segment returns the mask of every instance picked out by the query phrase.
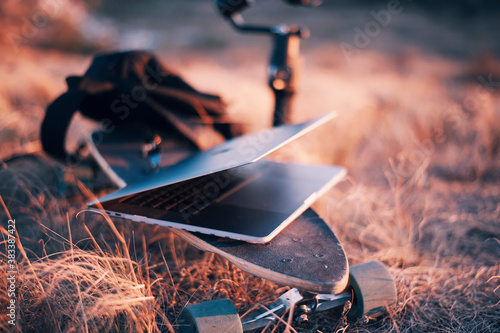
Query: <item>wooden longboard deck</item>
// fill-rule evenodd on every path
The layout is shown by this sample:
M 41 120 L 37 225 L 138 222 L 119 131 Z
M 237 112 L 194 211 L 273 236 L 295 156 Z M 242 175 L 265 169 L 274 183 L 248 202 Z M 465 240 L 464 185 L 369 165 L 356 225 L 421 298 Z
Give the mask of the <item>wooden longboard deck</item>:
M 197 248 L 217 254 L 227 259 L 246 272 L 279 284 L 319 293 L 341 293 L 348 283 L 348 266 L 347 259 L 341 244 L 328 226 L 312 209 L 308 209 L 267 244 L 256 244 L 176 229 L 171 229 L 178 235 Z M 120 187 L 147 175 L 148 161 L 142 156 L 141 147 L 149 133 L 143 128 L 129 128 L 107 134 L 100 133 L 91 137 L 88 142 L 91 155 L 106 174 L 116 186 Z M 193 152 L 193 148 L 177 146 L 173 143 L 163 141 L 161 148 L 162 161 L 161 168 L 170 165 Z
M 152 131 L 142 126 L 138 125 L 136 126 L 124 126 L 109 133 L 95 132 L 88 138 L 87 143 L 90 153 L 102 170 L 116 186 L 123 187 L 128 183 L 134 182 L 151 174 L 152 170 L 149 164 L 148 158 L 143 156 L 142 148 L 152 135 L 157 134 L 164 139 L 160 145 L 160 152 L 161 160 L 160 167 L 166 167 L 174 164 L 187 157 L 197 150 L 187 144 L 165 139 L 167 134 Z
M 312 292 L 336 294 L 345 290 L 348 280 L 348 262 L 344 251 L 339 241 L 329 227 L 312 209 L 309 209 L 277 235 L 271 242 L 264 244 L 256 244 L 176 229 L 171 229 L 177 234 L 194 246 L 202 250 L 212 252 L 227 259 L 241 269 L 254 275 L 282 285 L 286 285 Z

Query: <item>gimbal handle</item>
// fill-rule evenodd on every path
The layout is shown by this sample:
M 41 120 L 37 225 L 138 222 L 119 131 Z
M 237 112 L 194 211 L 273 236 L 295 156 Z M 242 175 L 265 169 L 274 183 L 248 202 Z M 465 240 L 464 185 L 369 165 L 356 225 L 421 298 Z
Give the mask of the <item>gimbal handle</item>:
M 309 31 L 293 25 L 262 26 L 246 24 L 240 14 L 244 10 L 249 7 L 252 1 L 240 0 L 214 0 L 215 4 L 220 12 L 232 25 L 236 30 L 246 33 L 252 33 L 267 34 L 273 37 L 273 44 L 268 71 L 268 84 L 274 93 L 275 101 L 273 116 L 273 127 L 286 123 L 290 121 L 292 98 L 295 92 L 297 73 L 301 64 L 300 47 L 300 39 L 309 37 Z M 315 0 L 290 0 L 289 3 L 294 4 L 311 5 Z

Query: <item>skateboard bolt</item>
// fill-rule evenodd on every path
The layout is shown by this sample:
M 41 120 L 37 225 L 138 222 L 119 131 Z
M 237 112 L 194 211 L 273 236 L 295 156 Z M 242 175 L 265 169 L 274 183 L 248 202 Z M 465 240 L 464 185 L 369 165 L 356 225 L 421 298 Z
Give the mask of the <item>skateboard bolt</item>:
M 308 321 L 308 315 L 306 314 L 302 314 L 296 318 L 297 325 L 298 323 L 299 325 Z
M 310 308 L 305 304 L 301 304 L 299 308 L 300 312 L 304 313 L 308 313 L 310 312 Z

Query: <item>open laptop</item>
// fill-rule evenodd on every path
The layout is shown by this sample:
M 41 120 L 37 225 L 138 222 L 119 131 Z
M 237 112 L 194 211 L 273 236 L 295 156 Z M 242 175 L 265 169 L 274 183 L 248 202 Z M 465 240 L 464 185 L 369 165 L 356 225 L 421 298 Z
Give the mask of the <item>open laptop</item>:
M 101 198 L 97 201 L 89 203 L 90 208 L 98 209 L 100 203 L 106 212 L 112 216 L 143 222 L 235 239 L 256 243 L 268 242 L 309 207 L 312 203 L 345 175 L 345 169 L 340 167 L 305 165 L 272 162 L 261 158 L 272 152 L 333 118 L 336 114 L 332 113 L 304 123 L 277 127 L 235 138 L 209 150 L 198 153 L 174 165 L 160 170 L 156 173 L 137 182 L 126 186 Z

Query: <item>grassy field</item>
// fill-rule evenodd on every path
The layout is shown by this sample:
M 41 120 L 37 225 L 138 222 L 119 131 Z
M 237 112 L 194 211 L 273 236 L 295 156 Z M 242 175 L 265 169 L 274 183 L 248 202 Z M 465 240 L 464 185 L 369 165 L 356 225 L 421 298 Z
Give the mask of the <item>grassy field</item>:
M 341 240 L 351 265 L 378 259 L 388 266 L 397 283 L 398 301 L 386 316 L 377 321 L 366 318 L 354 324 L 332 311 L 314 315 L 305 325 L 268 327 L 265 332 L 494 332 L 500 329 L 500 61 L 492 31 L 483 29 L 495 25 L 485 19 L 461 22 L 450 18 L 448 25 L 416 11 L 405 10 L 367 46 L 348 59 L 338 46 L 343 42 L 353 43 L 353 26 L 368 22 L 367 12 L 385 7 L 334 9 L 330 3 L 324 11 L 295 17 L 290 8 L 281 12 L 283 20 L 304 20 L 318 37 L 304 43 L 305 61 L 292 119 L 298 122 L 335 109 L 340 116 L 333 122 L 272 155 L 274 159 L 311 163 L 344 165 L 348 170 L 348 177 L 313 205 Z M 40 152 L 39 129 L 45 106 L 65 89 L 64 76 L 84 73 L 92 57 L 81 52 L 107 48 L 90 42 L 75 28 L 85 15 L 85 9 L 75 6 L 69 19 L 52 16 L 50 23 L 15 51 L 10 41 L 1 44 L 0 79 L 0 229 L 2 233 L 0 279 L 5 287 L 8 276 L 8 219 L 16 220 L 16 288 L 17 324 L 10 325 L 5 316 L 10 299 L 8 289 L 0 288 L 0 330 L 35 332 L 137 332 L 176 332 L 179 312 L 187 305 L 224 297 L 231 299 L 241 315 L 256 307 L 267 305 L 288 288 L 251 276 L 217 256 L 197 250 L 166 229 L 81 213 L 85 203 L 111 189 L 94 193 L 79 182 L 76 176 L 46 157 L 11 157 Z M 272 96 L 265 86 L 268 40 L 260 37 L 239 37 L 213 15 L 209 6 L 192 7 L 176 2 L 159 4 L 166 15 L 147 7 L 116 11 L 113 16 L 120 23 L 103 25 L 111 7 L 98 9 L 101 30 L 129 38 L 111 47 L 154 46 L 161 60 L 201 90 L 222 94 L 233 117 L 244 124 L 247 132 L 267 127 L 271 122 Z M 29 10 L 18 7 L 17 17 L 2 21 L 2 31 L 18 33 Z M 74 144 L 87 130 L 82 119 L 76 119 L 68 137 Z M 52 26 L 67 27 L 68 38 L 56 39 Z M 268 20 L 275 14 L 256 8 L 255 19 Z M 143 35 L 134 35 L 123 26 L 134 25 Z M 178 9 L 187 19 L 174 18 Z

